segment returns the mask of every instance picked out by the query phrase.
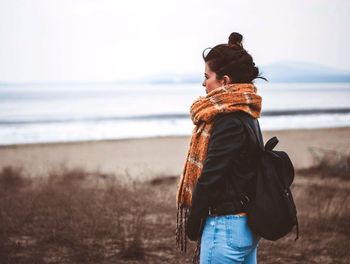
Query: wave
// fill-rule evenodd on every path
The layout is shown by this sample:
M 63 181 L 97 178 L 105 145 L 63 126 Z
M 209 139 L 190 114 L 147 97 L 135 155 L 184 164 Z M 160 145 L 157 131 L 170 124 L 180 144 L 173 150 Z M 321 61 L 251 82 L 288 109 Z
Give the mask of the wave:
M 190 119 L 189 114 L 181 113 L 166 113 L 164 114 L 157 114 L 141 115 L 127 116 L 89 117 L 61 117 L 47 118 L 25 119 L 16 118 L 16 120 L 0 120 L 0 125 L 38 124 L 55 123 L 66 123 L 87 122 L 91 122 L 118 121 L 131 121 L 138 120 L 142 121 L 155 120 L 163 120 L 186 119 Z M 266 117 L 271 116 L 286 116 L 309 115 L 332 114 L 345 114 L 350 113 L 350 108 L 331 108 L 327 109 L 306 109 L 284 110 L 270 110 L 262 112 L 262 116 Z
M 326 109 L 306 109 L 286 110 L 276 110 L 264 111 L 262 112 L 262 116 L 273 116 L 292 115 L 305 115 L 324 114 L 343 114 L 350 113 L 350 108 L 330 108 Z

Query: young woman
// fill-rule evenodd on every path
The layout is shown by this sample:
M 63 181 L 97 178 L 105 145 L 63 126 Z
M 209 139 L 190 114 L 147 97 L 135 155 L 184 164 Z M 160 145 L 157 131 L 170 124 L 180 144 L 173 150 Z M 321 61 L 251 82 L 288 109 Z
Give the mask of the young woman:
M 252 232 L 247 224 L 247 216 L 245 212 L 245 203 L 254 197 L 254 183 L 257 142 L 252 141 L 242 122 L 248 122 L 255 123 L 261 112 L 261 97 L 257 94 L 257 90 L 253 83 L 254 79 L 261 78 L 251 56 L 243 47 L 241 34 L 235 32 L 230 35 L 228 44 L 221 44 L 203 51 L 203 58 L 205 62 L 205 78 L 203 82 L 207 95 L 198 99 L 192 104 L 190 114 L 195 127 L 192 133 L 191 141 L 177 195 L 177 243 L 181 246 L 181 250 L 186 251 L 186 234 L 190 240 L 197 240 L 197 262 L 199 254 L 201 264 L 212 263 L 238 263 L 251 264 L 256 263 L 257 245 L 260 238 Z

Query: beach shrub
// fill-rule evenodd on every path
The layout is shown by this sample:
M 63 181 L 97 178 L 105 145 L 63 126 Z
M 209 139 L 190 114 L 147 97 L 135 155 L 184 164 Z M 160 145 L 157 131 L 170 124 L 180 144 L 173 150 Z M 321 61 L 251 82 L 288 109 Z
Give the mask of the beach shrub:
M 0 188 L 3 190 L 1 191 L 18 189 L 23 187 L 30 182 L 28 178 L 24 174 L 22 167 L 4 166 L 0 172 Z
M 332 176 L 350 180 L 350 153 L 342 153 L 338 151 L 319 148 L 308 148 L 312 156 L 314 161 L 314 165 L 306 169 L 297 170 L 299 173 L 306 174 L 313 174 L 315 173 L 321 176 L 325 176 L 327 177 Z

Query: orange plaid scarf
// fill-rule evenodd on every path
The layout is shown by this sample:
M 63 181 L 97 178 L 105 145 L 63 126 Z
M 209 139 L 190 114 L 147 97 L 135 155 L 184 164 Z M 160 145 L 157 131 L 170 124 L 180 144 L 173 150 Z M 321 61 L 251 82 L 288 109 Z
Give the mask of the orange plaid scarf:
M 204 97 L 200 97 L 192 104 L 190 114 L 193 122 L 195 126 L 192 132 L 192 136 L 177 193 L 177 222 L 176 237 L 177 245 L 180 245 L 181 251 L 186 251 L 186 242 L 185 227 L 187 220 L 188 209 L 191 205 L 192 199 L 192 192 L 201 174 L 204 163 L 206 158 L 209 140 L 211 133 L 215 116 L 219 114 L 237 111 L 245 111 L 255 118 L 260 117 L 261 109 L 261 97 L 256 94 L 257 90 L 253 84 L 247 83 L 231 84 L 214 89 Z

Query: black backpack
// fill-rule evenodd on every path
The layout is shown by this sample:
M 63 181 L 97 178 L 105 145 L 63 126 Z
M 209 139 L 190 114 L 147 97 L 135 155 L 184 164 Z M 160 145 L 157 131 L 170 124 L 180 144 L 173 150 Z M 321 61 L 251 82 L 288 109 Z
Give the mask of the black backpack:
M 240 118 L 247 131 L 251 136 L 255 136 L 255 141 L 258 146 L 258 155 L 255 194 L 255 198 L 250 201 L 246 200 L 246 210 L 248 217 L 248 225 L 254 232 L 265 239 L 274 241 L 286 235 L 296 226 L 297 235 L 295 241 L 299 236 L 299 229 L 297 215 L 297 211 L 290 188 L 294 178 L 294 167 L 287 153 L 283 151 L 273 150 L 278 142 L 277 136 L 270 138 L 264 146 L 261 132 L 259 122 Z M 244 193 L 242 197 L 247 197 Z

